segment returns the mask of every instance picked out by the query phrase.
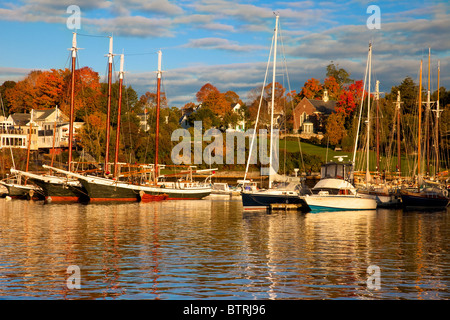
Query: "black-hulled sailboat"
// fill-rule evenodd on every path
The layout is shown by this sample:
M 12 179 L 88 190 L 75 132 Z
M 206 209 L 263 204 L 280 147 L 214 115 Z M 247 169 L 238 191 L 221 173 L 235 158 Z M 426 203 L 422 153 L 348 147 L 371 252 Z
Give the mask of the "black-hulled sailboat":
M 46 202 L 76 202 L 85 199 L 86 193 L 83 187 L 79 181 L 66 177 L 55 176 L 50 174 L 42 175 L 11 169 L 12 173 L 20 174 L 27 177 L 29 181 L 41 188 Z M 71 68 L 71 90 L 70 113 L 69 131 L 68 164 L 68 170 L 71 171 L 72 161 L 73 135 L 74 109 L 75 72 L 77 52 L 78 48 L 77 49 L 76 33 L 73 33 L 72 45 L 71 52 L 72 61 Z
M 448 192 L 445 187 L 436 182 L 426 181 L 423 179 L 421 161 L 421 147 L 422 139 L 421 135 L 422 115 L 422 59 L 420 65 L 419 97 L 418 128 L 418 174 L 417 189 L 411 190 L 401 190 L 401 195 L 403 207 L 406 209 L 419 210 L 440 210 L 444 209 L 448 206 L 449 202 Z M 430 113 L 430 53 L 429 51 L 428 62 L 428 81 L 427 104 L 427 108 L 426 112 Z M 439 114 L 439 104 L 437 104 L 437 114 Z

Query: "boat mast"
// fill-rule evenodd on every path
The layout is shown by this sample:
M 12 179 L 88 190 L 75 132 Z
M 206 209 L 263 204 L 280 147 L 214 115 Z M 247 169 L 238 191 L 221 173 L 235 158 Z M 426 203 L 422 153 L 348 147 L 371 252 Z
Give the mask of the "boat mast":
M 380 132 L 379 125 L 379 82 L 377 79 L 376 84 L 376 93 L 375 97 L 376 101 L 376 146 L 377 162 L 376 166 L 377 174 L 380 170 L 380 143 L 379 130 Z
M 369 66 L 368 87 L 368 91 L 367 89 L 368 95 L 368 101 L 367 122 L 367 148 L 366 152 L 367 152 L 366 173 L 366 186 L 368 186 L 370 178 L 369 161 L 370 150 L 369 146 L 370 140 L 370 96 L 371 76 L 371 66 L 372 46 L 370 42 L 369 47 Z
M 418 115 L 419 119 L 418 120 L 418 188 L 420 192 L 421 174 L 421 122 L 422 114 L 421 116 L 422 110 L 422 66 L 423 62 L 421 59 L 420 64 L 419 87 L 419 110 Z
M 51 167 L 53 167 L 55 152 L 55 145 L 56 133 L 58 117 L 58 107 L 56 104 L 55 111 L 56 109 L 56 114 L 55 118 L 54 127 L 52 146 L 52 154 L 51 163 Z M 49 171 L 52 172 L 52 170 Z
M 272 87 L 271 110 L 270 143 L 269 167 L 269 189 L 271 188 L 272 184 L 272 164 L 273 158 L 272 160 L 273 142 L 273 119 L 274 113 L 275 91 L 276 68 L 277 45 L 277 42 L 278 24 L 279 17 L 280 16 L 276 15 L 276 20 L 274 38 L 274 51 L 273 68 Z
M 363 85 L 363 89 L 361 97 L 360 110 L 356 135 L 355 140 L 354 146 L 352 163 L 353 165 L 353 169 L 355 168 L 356 160 L 356 153 L 358 146 L 359 134 L 361 126 L 361 120 L 363 111 L 364 95 L 366 91 L 365 90 L 366 83 L 367 77 L 368 72 L 369 58 L 371 51 L 369 45 L 369 50 L 367 59 L 366 64 L 365 75 Z
M 106 56 L 108 57 L 108 81 L 107 104 L 107 109 L 106 132 L 106 141 L 105 160 L 104 173 L 108 172 L 109 153 L 110 135 L 110 128 L 111 106 L 111 96 L 112 74 L 113 51 L 113 38 L 114 37 L 110 36 L 109 47 L 109 52 Z
M 399 179 L 401 176 L 401 154 L 400 135 L 400 103 L 401 105 L 400 96 L 400 91 L 398 91 L 396 106 L 397 118 L 397 164 Z
M 28 172 L 29 168 L 30 151 L 31 147 L 32 128 L 33 114 L 33 110 L 32 108 L 30 115 L 29 133 L 28 136 L 27 153 L 26 170 L 24 171 Z
M 430 93 L 430 56 L 431 56 L 430 52 L 430 48 L 429 47 L 428 64 L 428 74 L 427 93 L 426 114 L 426 121 L 425 126 L 426 130 L 425 134 L 426 142 L 426 151 L 427 171 L 427 176 L 429 176 L 430 172 L 430 112 L 431 108 Z
M 69 144 L 68 167 L 68 171 L 71 171 L 72 156 L 73 138 L 73 133 L 74 111 L 74 101 L 75 79 L 75 68 L 77 47 L 76 37 L 76 33 L 75 32 L 73 33 L 72 48 L 70 49 L 72 52 L 72 63 L 71 86 L 71 92 L 70 109 L 69 132 Z
M 443 110 L 440 110 L 439 100 L 440 78 L 440 61 L 438 61 L 438 78 L 437 85 L 438 89 L 437 93 L 436 110 L 434 110 L 436 113 L 436 119 L 435 132 L 436 138 L 435 142 L 436 162 L 436 177 L 439 172 L 439 118 L 440 114 L 439 113 Z
M 117 122 L 116 137 L 115 153 L 114 166 L 114 177 L 117 178 L 118 170 L 118 158 L 120 142 L 120 134 L 121 116 L 122 94 L 123 75 L 124 73 L 123 69 L 124 61 L 124 54 L 120 54 L 120 61 L 119 82 L 119 87 L 118 108 Z
M 162 72 L 161 67 L 162 57 L 162 53 L 160 49 L 158 52 L 158 61 L 157 82 L 157 95 L 156 116 L 156 123 L 155 144 L 155 155 L 154 176 L 154 183 L 157 184 L 158 172 L 158 163 L 159 141 L 159 129 L 160 107 L 160 92 L 161 80 Z

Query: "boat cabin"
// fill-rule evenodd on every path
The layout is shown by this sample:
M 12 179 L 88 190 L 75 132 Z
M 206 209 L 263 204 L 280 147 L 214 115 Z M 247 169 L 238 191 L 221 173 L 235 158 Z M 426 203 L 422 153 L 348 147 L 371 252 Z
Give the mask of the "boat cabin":
M 348 181 L 352 181 L 353 179 L 353 164 L 350 162 L 340 162 L 336 163 L 331 161 L 321 166 L 321 179 L 340 179 Z

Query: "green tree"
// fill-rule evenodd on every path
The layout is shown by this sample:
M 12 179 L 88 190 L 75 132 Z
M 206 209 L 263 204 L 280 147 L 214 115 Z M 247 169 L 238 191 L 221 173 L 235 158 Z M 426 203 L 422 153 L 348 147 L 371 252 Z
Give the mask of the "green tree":
M 396 101 L 398 91 L 400 91 L 401 101 L 403 102 L 402 107 L 403 113 L 412 113 L 416 107 L 419 90 L 418 86 L 414 82 L 412 78 L 408 76 L 402 82 L 399 86 L 395 86 L 391 88 L 391 93 L 386 95 L 386 98 L 389 100 Z
M 352 83 L 354 80 L 350 79 L 350 75 L 345 69 L 341 68 L 339 68 L 339 65 L 335 65 L 333 62 L 328 65 L 326 69 L 327 71 L 326 76 L 329 77 L 333 77 L 341 87 L 346 84 Z

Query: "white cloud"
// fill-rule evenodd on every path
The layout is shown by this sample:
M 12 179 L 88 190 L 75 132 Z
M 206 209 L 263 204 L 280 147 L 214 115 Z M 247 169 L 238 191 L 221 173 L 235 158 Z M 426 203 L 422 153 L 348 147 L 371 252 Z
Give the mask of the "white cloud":
M 214 49 L 239 52 L 248 52 L 257 50 L 266 48 L 262 46 L 252 45 L 241 45 L 236 42 L 221 38 L 202 38 L 200 39 L 192 39 L 183 47 L 189 48 L 193 48 Z

